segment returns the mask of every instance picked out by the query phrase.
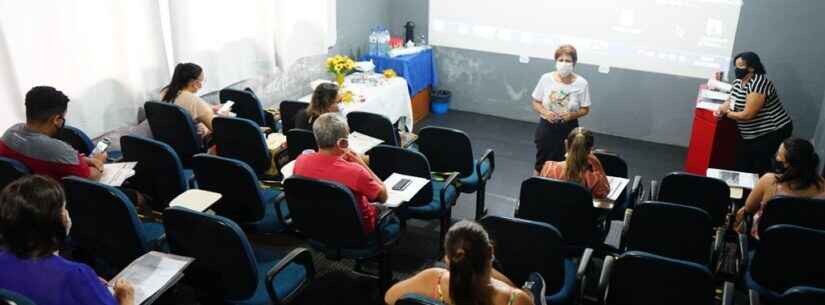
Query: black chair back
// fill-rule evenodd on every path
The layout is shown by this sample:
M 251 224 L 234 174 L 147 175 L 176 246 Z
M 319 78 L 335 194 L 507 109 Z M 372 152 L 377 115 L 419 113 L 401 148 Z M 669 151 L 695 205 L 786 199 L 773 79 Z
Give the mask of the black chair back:
M 631 251 L 622 255 L 614 262 L 609 281 L 609 287 L 605 297 L 605 304 L 616 305 L 656 305 L 660 304 L 681 305 L 709 305 L 716 304 L 714 298 L 715 294 L 713 277 L 707 267 L 695 263 L 668 258 L 638 251 Z
M 90 155 L 94 149 L 94 145 L 90 138 L 81 130 L 75 127 L 69 126 L 64 126 L 64 128 L 60 129 L 58 133 L 57 138 L 62 141 L 67 143 L 79 152 L 86 155 Z
M 318 149 L 314 135 L 312 131 L 301 129 L 293 128 L 285 133 L 287 144 L 287 153 L 290 160 L 294 160 L 305 150 L 309 149 L 317 151 Z
M 282 132 L 285 133 L 291 130 L 295 127 L 295 116 L 299 111 L 308 107 L 309 103 L 305 102 L 284 100 L 279 105 L 279 109 L 280 117 L 282 124 Z
M 165 211 L 163 217 L 171 252 L 175 254 L 196 258 L 187 270 L 186 281 L 201 290 L 221 296 L 225 299 L 245 300 L 253 295 L 259 282 L 259 278 L 255 256 L 252 247 L 243 232 L 236 223 L 225 217 L 206 214 L 178 207 L 172 207 Z
M 445 305 L 442 303 L 429 297 L 417 294 L 407 294 L 395 301 L 395 305 Z
M 21 177 L 31 174 L 30 169 L 26 165 L 19 161 L 10 158 L 0 157 L 0 190 L 15 180 Z
M 259 125 L 249 119 L 217 117 L 213 119 L 214 137 L 214 142 L 217 147 L 217 154 L 221 156 L 242 161 L 251 167 L 256 175 L 260 176 L 265 174 L 271 167 L 272 161 L 265 137 L 259 128 Z
M 399 146 L 399 137 L 397 131 L 390 120 L 386 117 L 380 114 L 358 111 L 354 111 L 347 114 L 347 121 L 351 132 L 358 132 L 368 136 L 382 140 L 384 145 Z
M 238 223 L 251 222 L 257 221 L 263 218 L 265 212 L 263 198 L 259 189 L 259 181 L 250 167 L 241 161 L 205 154 L 197 154 L 193 159 L 193 169 L 200 189 L 219 193 L 223 196 L 210 208 L 217 214 L 228 218 Z
M 186 168 L 190 165 L 192 156 L 203 151 L 202 140 L 198 135 L 192 118 L 189 113 L 179 106 L 170 103 L 154 102 L 150 101 L 145 103 L 145 111 L 152 132 L 155 139 L 170 145 L 178 155 L 178 156 Z
M 12 291 L 0 288 L 0 305 L 37 305 L 28 298 L 22 295 Z
M 602 165 L 604 169 L 606 175 L 615 177 L 628 178 L 629 176 L 627 163 L 618 155 L 613 153 L 607 152 L 594 152 L 593 154 L 595 155 Z
M 137 162 L 135 169 L 136 174 L 129 179 L 129 186 L 152 198 L 153 210 L 162 211 L 167 207 L 170 201 L 188 189 L 188 185 L 183 172 L 182 164 L 178 156 L 168 144 L 142 137 L 127 135 L 120 138 L 124 162 Z
M 707 212 L 711 217 L 714 227 L 721 227 L 725 222 L 727 213 L 729 212 L 731 203 L 730 196 L 730 189 L 724 181 L 714 178 L 686 173 L 676 172 L 666 175 L 662 180 L 659 189 L 658 201 L 668 202 L 701 208 Z
M 152 249 L 148 244 L 133 204 L 120 190 L 104 184 L 76 177 L 67 177 L 62 180 L 66 195 L 66 207 L 72 219 L 72 225 L 70 236 L 73 242 L 77 243 L 78 247 L 106 262 L 107 270 L 122 270 L 134 260 Z
M 800 305 L 821 304 L 825 304 L 825 289 L 821 288 L 809 287 L 799 286 L 801 287 L 795 287 L 788 290 L 783 293 L 780 303 L 783 305 Z
M 428 126 L 421 129 L 418 134 L 419 137 L 417 141 L 419 151 L 426 156 L 430 164 L 432 171 L 439 172 L 459 172 L 459 178 L 464 178 L 470 176 L 474 170 L 474 160 L 471 143 L 469 138 L 463 131 L 442 127 L 432 126 Z
M 825 200 L 805 198 L 787 197 L 776 197 L 767 202 L 761 216 L 758 229 L 760 234 L 766 229 L 779 224 L 789 224 L 819 230 L 825 230 Z
M 695 207 L 659 202 L 645 202 L 637 206 L 630 221 L 626 237 L 627 250 L 636 251 L 642 251 L 666 257 L 693 262 L 707 266 L 710 262 L 710 257 L 713 240 L 713 228 L 710 217 L 705 211 Z
M 562 235 L 558 230 L 549 224 L 522 219 L 494 216 L 486 216 L 480 220 L 480 224 L 486 229 L 495 245 L 495 258 L 501 264 L 502 272 L 516 283 L 524 283 L 531 272 L 539 272 L 545 280 L 550 289 L 547 294 L 552 295 L 559 291 L 564 285 L 564 254 L 562 250 Z
M 231 111 L 236 114 L 238 118 L 248 119 L 254 122 L 260 126 L 266 126 L 266 121 L 263 108 L 257 97 L 251 91 L 232 89 L 223 89 L 219 91 L 219 98 L 221 105 L 229 101 L 233 101 L 234 103 Z
M 431 179 L 431 172 L 426 158 L 420 153 L 410 150 L 404 149 L 400 147 L 381 144 L 371 149 L 367 154 L 370 158 L 369 166 L 381 180 L 386 180 L 392 173 L 396 173 L 428 179 Z M 429 183 L 417 193 L 408 204 L 410 206 L 419 206 L 429 204 L 433 198 L 433 188 L 431 183 Z
M 760 240 L 750 266 L 751 278 L 762 286 L 777 293 L 781 293 L 793 287 L 798 286 L 825 287 L 825 262 L 822 257 L 821 245 L 825 245 L 825 231 L 816 230 L 792 225 L 782 225 L 771 226 L 760 235 Z
M 549 224 L 558 229 L 564 237 L 564 243 L 568 250 L 568 254 L 572 256 L 578 256 L 584 248 L 591 246 L 600 239 L 596 224 L 596 211 L 594 207 L 591 192 L 579 184 L 570 182 L 540 177 L 532 177 L 525 180 L 522 184 L 519 198 L 520 202 L 516 215 L 519 218 L 541 222 Z
M 292 221 L 290 227 L 297 230 L 311 240 L 325 245 L 330 256 L 335 257 L 334 250 L 341 249 L 361 248 L 367 245 L 367 235 L 363 228 L 362 218 L 353 194 L 346 186 L 334 182 L 319 180 L 294 175 L 284 180 L 284 190 L 288 207 Z

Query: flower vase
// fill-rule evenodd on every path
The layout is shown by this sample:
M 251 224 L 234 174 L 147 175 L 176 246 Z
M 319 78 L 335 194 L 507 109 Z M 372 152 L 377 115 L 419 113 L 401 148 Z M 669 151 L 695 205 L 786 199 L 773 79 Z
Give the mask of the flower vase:
M 336 82 L 340 88 L 341 87 L 342 87 L 344 83 L 345 79 L 345 75 L 342 73 L 336 73 Z

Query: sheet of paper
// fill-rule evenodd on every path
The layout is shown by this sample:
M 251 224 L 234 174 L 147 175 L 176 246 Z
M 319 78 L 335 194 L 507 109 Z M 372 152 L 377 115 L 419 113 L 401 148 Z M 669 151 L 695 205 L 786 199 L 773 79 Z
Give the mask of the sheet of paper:
M 112 163 L 104 164 L 104 169 L 100 181 L 101 183 L 112 186 L 121 186 L 125 180 L 135 175 L 134 167 L 137 165 L 137 162 L 121 162 L 119 163 Z
M 731 187 L 735 187 L 747 189 L 752 189 L 755 185 L 759 178 L 757 174 L 712 168 L 708 168 L 706 175 L 709 177 L 720 179 L 724 181 Z
M 614 220 L 610 222 L 609 232 L 605 238 L 604 243 L 613 247 L 619 249 L 621 241 L 622 233 L 624 230 L 624 221 L 618 220 Z
M 724 101 L 728 99 L 729 95 L 728 93 L 704 89 L 700 91 L 699 98 L 702 99 L 707 99 Z
M 715 111 L 719 109 L 721 105 L 721 103 L 717 103 L 712 101 L 710 101 L 701 100 L 697 103 L 696 108 L 705 109 L 712 111 Z
M 124 278 L 133 285 L 134 289 L 135 304 L 141 304 L 170 285 L 194 259 L 192 258 L 152 251 L 145 254 L 134 261 L 109 282 L 109 286 L 113 286 L 116 280 L 120 278 Z
M 710 78 L 707 84 L 708 88 L 713 89 L 717 89 L 723 92 L 729 92 L 733 89 L 731 84 L 716 80 L 717 79 Z
M 212 205 L 220 199 L 222 195 L 218 193 L 196 189 L 190 189 L 171 200 L 169 206 L 173 207 L 177 206 L 182 207 L 200 212 L 204 212 Z
M 404 202 L 411 200 L 420 190 L 431 181 L 428 179 L 395 173 L 394 173 L 383 182 L 388 192 L 388 197 L 387 202 L 382 205 L 393 208 L 399 206 Z M 402 179 L 410 179 L 411 181 L 407 187 L 404 190 L 400 191 L 393 190 L 392 187 Z
M 285 179 L 293 175 L 295 160 L 293 160 L 281 167 L 281 173 L 283 177 L 283 179 Z
M 629 179 L 625 178 L 616 177 L 608 176 L 608 182 L 610 185 L 610 191 L 607 197 L 608 200 L 613 201 L 617 200 L 626 187 L 629 182 Z
M 266 140 L 267 144 L 269 150 L 276 150 L 283 146 L 284 143 L 286 143 L 286 136 L 281 133 L 272 133 L 267 136 Z
M 383 141 L 357 132 L 352 132 L 348 137 L 349 147 L 352 151 L 362 155 L 374 147 L 384 142 Z

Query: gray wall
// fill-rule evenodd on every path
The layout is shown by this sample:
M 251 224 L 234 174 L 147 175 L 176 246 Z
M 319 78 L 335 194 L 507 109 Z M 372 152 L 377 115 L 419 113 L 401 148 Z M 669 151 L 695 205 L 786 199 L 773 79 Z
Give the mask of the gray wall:
M 817 14 L 825 10 L 825 0 L 747 0 L 742 10 L 733 52 L 752 50 L 761 55 L 769 73 L 769 78 L 775 82 L 784 104 L 794 119 L 796 136 L 811 138 L 818 121 L 825 84 L 825 75 L 821 58 L 825 51 L 825 23 Z M 701 79 L 612 68 L 609 74 L 598 73 L 596 65 L 577 65 L 577 72 L 590 81 L 594 107 L 590 115 L 582 119 L 582 125 L 602 133 L 654 142 L 686 146 L 689 140 L 694 102 Z M 528 121 L 537 121 L 530 107 L 530 94 L 541 74 L 553 70 L 552 61 L 532 58 L 530 64 L 519 64 L 516 56 L 448 48 L 436 48 L 436 57 L 440 80 L 439 86 L 453 92 L 452 109 L 470 111 Z M 392 24 L 398 31 L 405 20 L 412 20 L 417 23 L 417 32 L 426 32 L 429 0 L 391 0 Z
M 817 125 L 815 134 L 813 140 L 818 154 L 820 158 L 820 163 L 825 163 L 825 107 L 821 107 L 819 115 L 819 121 Z M 823 99 L 822 104 L 825 104 L 825 99 Z M 821 164 L 821 168 L 825 166 L 825 164 Z

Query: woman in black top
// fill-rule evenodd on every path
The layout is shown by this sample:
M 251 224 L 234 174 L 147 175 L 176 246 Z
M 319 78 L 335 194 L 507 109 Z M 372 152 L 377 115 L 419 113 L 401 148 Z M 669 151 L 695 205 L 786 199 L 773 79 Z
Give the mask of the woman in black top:
M 717 117 L 731 119 L 737 122 L 739 132 L 743 140 L 744 151 L 740 158 L 740 166 L 743 170 L 756 173 L 760 175 L 773 170 L 774 155 L 782 142 L 792 135 L 793 127 L 791 118 L 781 104 L 777 91 L 772 83 L 766 76 L 766 71 L 758 55 L 752 52 L 744 52 L 735 57 L 735 71 L 736 77 L 729 98 L 715 113 Z
M 299 111 L 295 116 L 295 128 L 298 128 L 308 130 L 312 130 L 312 125 L 317 118 L 324 113 L 333 112 L 340 112 L 339 104 L 341 103 L 342 99 L 339 95 L 339 88 L 336 84 L 330 83 L 322 83 L 316 87 L 313 93 L 310 104 L 307 108 Z

